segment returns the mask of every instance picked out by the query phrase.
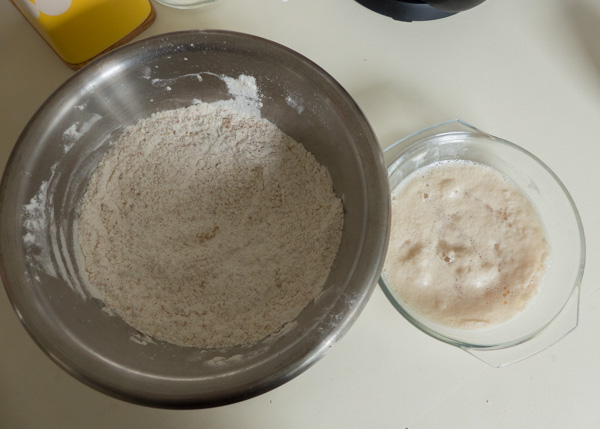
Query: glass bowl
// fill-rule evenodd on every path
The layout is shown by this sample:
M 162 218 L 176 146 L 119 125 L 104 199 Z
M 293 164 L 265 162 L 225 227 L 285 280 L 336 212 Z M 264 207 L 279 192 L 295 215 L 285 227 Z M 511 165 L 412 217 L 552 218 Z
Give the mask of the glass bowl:
M 181 9 L 191 9 L 200 7 L 218 1 L 216 0 L 156 0 L 156 2 L 165 6 Z
M 521 147 L 481 131 L 459 120 L 455 120 L 436 125 L 418 132 L 396 143 L 384 151 L 390 185 L 392 190 L 414 171 L 439 161 L 450 160 L 467 160 L 492 167 L 511 179 L 536 206 L 546 230 L 547 237 L 551 250 L 551 262 L 547 268 L 536 299 L 521 314 L 507 322 L 494 327 L 479 330 L 453 329 L 433 322 L 403 304 L 383 272 L 379 282 L 382 289 L 395 308 L 410 322 L 424 332 L 440 340 L 463 349 L 494 366 L 501 366 L 512 363 L 543 350 L 563 337 L 577 326 L 578 318 L 579 288 L 583 274 L 585 259 L 585 244 L 583 228 L 577 209 L 570 195 L 559 179 L 544 163 Z

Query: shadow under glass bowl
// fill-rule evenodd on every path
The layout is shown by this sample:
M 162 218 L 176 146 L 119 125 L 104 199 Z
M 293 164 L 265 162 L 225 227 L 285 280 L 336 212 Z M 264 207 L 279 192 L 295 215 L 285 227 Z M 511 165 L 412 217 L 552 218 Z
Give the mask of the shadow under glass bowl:
M 364 115 L 346 91 L 320 67 L 288 48 L 258 37 L 225 31 L 186 31 L 152 37 L 118 49 L 98 59 L 74 75 L 40 107 L 21 134 L 5 169 L 0 190 L 0 270 L 7 293 L 23 325 L 44 352 L 75 378 L 107 394 L 136 403 L 169 408 L 197 408 L 227 404 L 255 396 L 276 387 L 305 371 L 335 345 L 356 319 L 370 296 L 383 266 L 389 232 L 389 189 L 381 149 Z M 254 76 L 262 99 L 261 115 L 306 147 L 331 174 L 334 190 L 344 203 L 344 228 L 340 247 L 322 294 L 305 308 L 286 332 L 251 345 L 217 349 L 182 347 L 149 339 L 106 310 L 102 301 L 92 297 L 82 277 L 74 225 L 80 200 L 92 172 L 113 141 L 128 126 L 159 111 L 186 107 L 198 100 L 210 102 L 232 98 L 222 76 L 237 78 L 241 75 Z
M 404 317 L 419 329 L 440 340 L 463 349 L 494 366 L 504 366 L 541 351 L 561 338 L 576 327 L 578 322 L 579 287 L 582 279 L 585 262 L 585 241 L 582 223 L 577 209 L 569 193 L 555 174 L 539 159 L 519 146 L 481 131 L 458 119 L 436 125 L 418 132 L 396 143 L 384 151 L 390 184 L 392 191 L 407 177 L 416 170 L 440 161 L 451 160 L 465 160 L 480 163 L 494 168 L 512 180 L 537 208 L 545 228 L 551 251 L 550 262 L 547 267 L 538 295 L 533 302 L 524 312 L 508 322 L 495 327 L 482 330 L 463 330 L 449 328 L 433 322 L 404 304 L 384 275 L 380 279 L 379 283 L 389 300 Z

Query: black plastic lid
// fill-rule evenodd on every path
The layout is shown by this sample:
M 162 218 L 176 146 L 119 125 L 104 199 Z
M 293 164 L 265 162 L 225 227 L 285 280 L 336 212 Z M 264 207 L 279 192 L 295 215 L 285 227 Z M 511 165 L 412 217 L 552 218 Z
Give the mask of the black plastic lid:
M 421 0 L 355 0 L 360 4 L 376 12 L 390 17 L 396 20 L 407 22 L 418 21 L 423 21 L 434 20 L 447 17 L 455 14 L 459 10 L 448 11 L 437 8 Z M 484 1 L 485 0 L 464 0 L 470 5 L 464 9 L 472 7 Z M 437 2 L 443 4 L 445 1 Z

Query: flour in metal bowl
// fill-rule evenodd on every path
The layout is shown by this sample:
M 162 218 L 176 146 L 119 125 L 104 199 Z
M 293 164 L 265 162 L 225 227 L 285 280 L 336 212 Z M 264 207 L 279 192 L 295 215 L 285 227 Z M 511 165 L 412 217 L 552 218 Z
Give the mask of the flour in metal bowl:
M 87 280 L 99 290 L 106 305 L 137 330 L 156 339 L 178 345 L 213 348 L 250 344 L 277 332 L 294 319 L 322 290 L 339 247 L 343 224 L 343 204 L 335 195 L 329 174 L 304 147 L 266 120 L 222 103 L 198 103 L 189 107 L 157 113 L 128 128 L 113 144 L 94 172 L 81 202 L 77 227 L 80 247 L 84 257 Z

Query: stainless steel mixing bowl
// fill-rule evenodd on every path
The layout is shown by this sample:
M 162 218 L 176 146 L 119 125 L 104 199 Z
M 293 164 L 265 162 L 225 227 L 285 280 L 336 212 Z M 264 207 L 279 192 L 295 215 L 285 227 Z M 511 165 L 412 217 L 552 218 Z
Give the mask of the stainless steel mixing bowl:
M 19 317 L 35 341 L 58 365 L 86 384 L 111 395 L 137 403 L 164 407 L 185 408 L 214 406 L 242 400 L 270 390 L 301 373 L 323 356 L 351 326 L 368 300 L 381 271 L 389 234 L 389 189 L 382 154 L 372 130 L 354 101 L 331 76 L 303 56 L 275 43 L 249 35 L 220 31 L 189 31 L 158 36 L 118 49 L 84 68 L 65 83 L 38 110 L 21 135 L 7 165 L 0 190 L 0 266 L 4 285 Z M 231 98 L 222 76 L 238 77 L 243 74 L 255 77 L 263 101 L 262 115 L 305 146 L 330 171 L 336 194 L 344 199 L 345 214 L 342 243 L 322 295 L 300 314 L 287 332 L 251 346 L 212 350 L 180 347 L 145 337 L 106 310 L 102 302 L 92 296 L 81 276 L 74 225 L 80 198 L 93 170 L 114 139 L 124 128 L 157 111 L 191 105 L 196 98 L 208 102 Z

